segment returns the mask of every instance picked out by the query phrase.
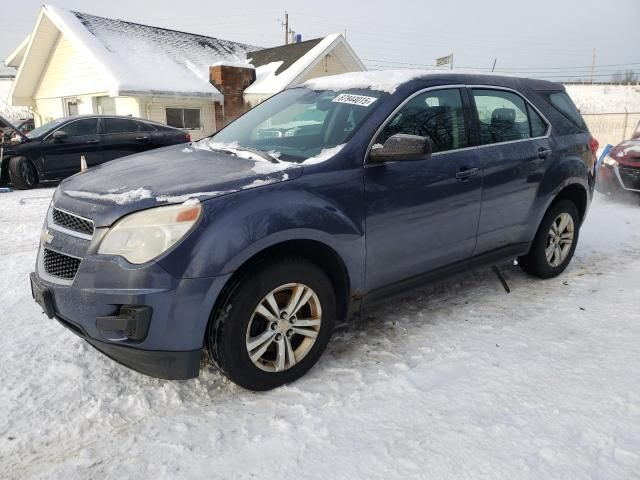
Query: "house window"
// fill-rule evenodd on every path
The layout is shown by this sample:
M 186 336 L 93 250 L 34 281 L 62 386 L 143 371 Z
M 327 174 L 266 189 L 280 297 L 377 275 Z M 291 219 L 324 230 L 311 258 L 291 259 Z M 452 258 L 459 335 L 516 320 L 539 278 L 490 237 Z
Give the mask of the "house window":
M 200 109 L 186 108 L 166 108 L 166 115 L 167 125 L 177 128 L 195 130 L 201 128 L 200 115 Z

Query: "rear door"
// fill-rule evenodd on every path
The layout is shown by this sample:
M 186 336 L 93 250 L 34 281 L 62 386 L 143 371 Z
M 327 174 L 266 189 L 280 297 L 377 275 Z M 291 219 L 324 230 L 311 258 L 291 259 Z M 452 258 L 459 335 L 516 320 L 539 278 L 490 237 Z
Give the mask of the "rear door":
M 422 160 L 409 160 L 365 165 L 366 223 L 367 258 L 366 263 L 367 291 L 375 290 L 447 266 L 462 265 L 469 260 L 474 250 L 480 210 L 481 182 L 477 149 L 469 149 L 464 90 L 460 88 L 429 89 L 415 96 L 396 112 L 374 140 L 373 144 L 382 144 L 392 135 L 401 133 L 429 137 L 433 146 L 433 154 Z
M 98 134 L 98 118 L 91 117 L 74 120 L 62 125 L 46 137 L 41 144 L 44 169 L 48 176 L 54 177 L 59 176 L 67 176 L 79 172 L 81 165 L 81 156 L 85 157 L 88 166 L 99 164 L 102 159 L 101 140 Z M 53 138 L 56 131 L 63 131 L 68 135 L 64 138 L 60 139 Z
M 521 95 L 513 90 L 497 87 L 469 88 L 470 96 L 475 106 L 474 115 L 480 138 L 480 153 L 483 182 L 482 203 L 477 244 L 474 255 L 482 255 L 498 249 L 530 241 L 530 231 L 531 215 L 541 178 L 552 153 L 548 134 L 549 126 L 538 111 Z
M 140 131 L 139 122 L 131 118 L 111 117 L 103 117 L 102 121 L 101 134 L 104 154 L 103 159 L 104 162 L 143 151 L 148 148 L 149 138 L 149 132 Z

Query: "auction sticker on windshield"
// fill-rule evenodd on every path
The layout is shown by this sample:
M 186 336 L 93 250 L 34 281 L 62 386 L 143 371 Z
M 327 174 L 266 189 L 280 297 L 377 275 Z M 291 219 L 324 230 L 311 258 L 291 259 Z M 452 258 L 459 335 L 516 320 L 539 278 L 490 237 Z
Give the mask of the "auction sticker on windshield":
M 368 107 L 375 102 L 378 98 L 368 96 L 349 94 L 340 94 L 331 101 L 333 102 L 350 104 Z

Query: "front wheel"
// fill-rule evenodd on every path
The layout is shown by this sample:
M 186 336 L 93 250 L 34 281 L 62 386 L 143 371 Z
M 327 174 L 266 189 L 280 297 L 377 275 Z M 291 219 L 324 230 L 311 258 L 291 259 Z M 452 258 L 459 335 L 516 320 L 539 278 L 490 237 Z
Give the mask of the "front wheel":
M 272 389 L 295 380 L 305 374 L 316 362 L 323 352 L 331 336 L 335 321 L 336 309 L 335 294 L 330 280 L 318 266 L 304 259 L 286 258 L 274 263 L 269 262 L 251 271 L 238 282 L 216 313 L 207 336 L 207 347 L 215 362 L 228 378 L 239 385 L 251 390 L 260 391 Z
M 518 262 L 521 268 L 526 272 L 541 278 L 552 278 L 563 272 L 571 261 L 578 241 L 580 218 L 575 204 L 569 200 L 561 200 L 551 206 L 545 215 L 540 225 L 528 254 L 519 258 Z
M 35 167 L 31 161 L 28 158 L 19 156 L 20 157 L 14 157 L 9 160 L 9 167 L 8 165 L 9 176 L 13 187 L 20 190 L 29 189 L 35 187 L 38 183 L 38 175 Z

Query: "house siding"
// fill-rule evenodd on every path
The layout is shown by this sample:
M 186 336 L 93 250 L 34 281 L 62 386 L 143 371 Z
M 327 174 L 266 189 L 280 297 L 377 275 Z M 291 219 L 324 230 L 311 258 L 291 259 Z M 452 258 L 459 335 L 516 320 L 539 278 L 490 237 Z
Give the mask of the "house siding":
M 87 94 L 94 94 L 109 91 L 109 86 L 104 75 L 99 71 L 99 67 L 87 56 L 71 44 L 67 38 L 61 35 L 56 45 L 34 96 L 36 100 L 56 97 L 75 96 Z
M 306 73 L 306 75 L 299 81 L 302 82 L 313 78 L 349 72 L 353 70 L 346 67 L 334 52 L 331 53 L 320 59 L 318 63 Z
M 144 117 L 143 113 L 140 110 L 140 104 L 138 99 L 134 97 L 116 97 L 115 99 L 116 115 L 128 115 L 136 117 Z
M 210 99 L 203 99 L 172 98 L 144 97 L 140 99 L 140 109 L 141 117 L 165 124 L 167 123 L 166 114 L 166 108 L 196 108 L 200 109 L 200 120 L 202 125 L 201 129 L 195 130 L 187 130 L 195 141 L 215 132 L 216 128 L 214 102 Z
M 62 98 L 53 98 L 51 99 L 37 99 L 36 101 L 34 121 L 37 127 L 52 120 L 65 116 L 63 108 Z

